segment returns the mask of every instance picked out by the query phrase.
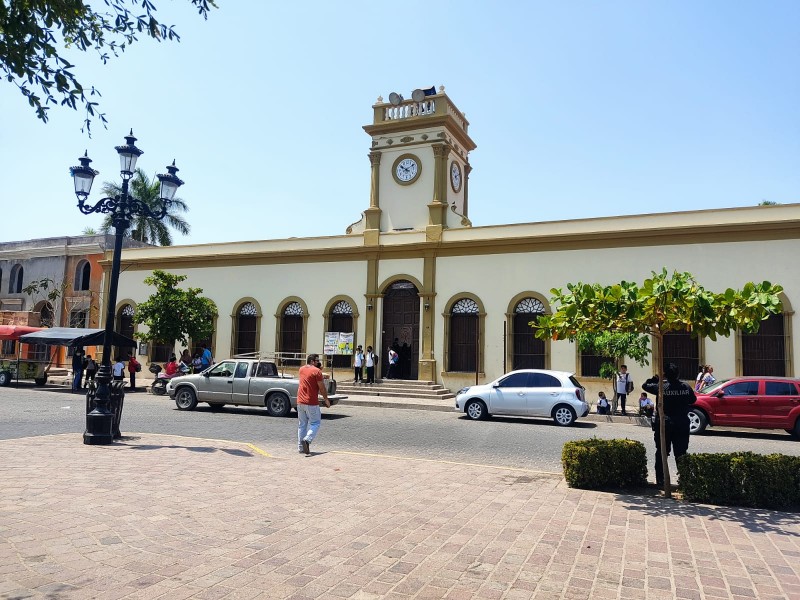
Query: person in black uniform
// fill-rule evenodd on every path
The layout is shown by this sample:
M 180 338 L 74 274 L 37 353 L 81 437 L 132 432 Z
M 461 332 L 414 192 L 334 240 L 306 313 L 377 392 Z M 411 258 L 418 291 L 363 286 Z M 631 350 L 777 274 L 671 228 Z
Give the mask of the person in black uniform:
M 665 369 L 664 398 L 665 433 L 666 437 L 666 452 L 669 457 L 671 447 L 676 459 L 687 453 L 689 442 L 689 407 L 695 403 L 696 397 L 692 388 L 680 380 L 678 368 L 675 364 L 671 363 Z M 656 410 L 653 423 L 654 437 L 656 448 L 655 471 L 657 484 L 662 487 L 664 483 L 660 438 L 659 416 Z M 659 388 L 659 376 L 655 375 L 642 385 L 642 389 L 656 396 L 657 405 L 661 400 L 658 396 Z

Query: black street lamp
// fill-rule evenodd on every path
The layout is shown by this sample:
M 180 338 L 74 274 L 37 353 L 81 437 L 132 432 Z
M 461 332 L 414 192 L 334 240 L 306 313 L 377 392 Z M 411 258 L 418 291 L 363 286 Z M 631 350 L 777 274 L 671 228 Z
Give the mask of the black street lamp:
M 130 196 L 128 192 L 129 181 L 135 173 L 136 161 L 143 151 L 135 146 L 136 139 L 131 131 L 129 135 L 125 136 L 126 144 L 115 148 L 120 158 L 122 182 L 122 193 L 112 198 L 105 198 L 92 205 L 85 204 L 95 177 L 99 172 L 90 167 L 91 160 L 86 152 L 80 159 L 80 166 L 71 167 L 70 171 L 74 179 L 74 185 L 80 211 L 86 215 L 96 213 L 111 214 L 115 233 L 115 241 L 105 325 L 102 362 L 96 377 L 95 408 L 86 415 L 86 430 L 83 437 L 85 445 L 110 445 L 120 434 L 114 426 L 114 414 L 109 411 L 109 403 L 112 398 L 111 383 L 112 379 L 111 354 L 123 235 L 133 216 L 143 216 L 153 219 L 160 220 L 164 218 L 178 188 L 184 183 L 176 174 L 178 170 L 174 162 L 167 167 L 168 174 L 156 175 L 160 181 L 160 207 L 155 211 L 139 200 Z M 119 395 L 117 408 L 121 411 L 124 392 L 121 386 L 114 393 Z

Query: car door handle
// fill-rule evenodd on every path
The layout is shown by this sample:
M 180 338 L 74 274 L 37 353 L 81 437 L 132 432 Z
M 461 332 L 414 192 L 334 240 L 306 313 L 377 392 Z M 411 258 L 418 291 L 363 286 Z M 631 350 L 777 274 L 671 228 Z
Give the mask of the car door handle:
M 522 397 L 526 395 L 525 394 L 524 392 L 518 392 L 518 396 Z
M 233 381 L 234 380 L 229 380 L 227 383 L 231 385 L 232 385 Z
M 553 396 L 557 396 L 561 393 L 557 392 L 551 392 L 550 395 Z

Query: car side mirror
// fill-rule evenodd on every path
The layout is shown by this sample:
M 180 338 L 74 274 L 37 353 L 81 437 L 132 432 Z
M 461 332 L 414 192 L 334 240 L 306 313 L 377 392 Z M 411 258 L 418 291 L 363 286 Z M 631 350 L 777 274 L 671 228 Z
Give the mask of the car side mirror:
M 208 378 L 210 377 L 210 372 L 206 371 L 201 374 L 205 377 Z
M 500 384 L 499 383 L 495 383 L 491 386 L 494 388 L 499 388 L 500 386 Z
M 724 398 L 725 394 L 723 390 L 719 390 L 715 395 L 719 398 Z

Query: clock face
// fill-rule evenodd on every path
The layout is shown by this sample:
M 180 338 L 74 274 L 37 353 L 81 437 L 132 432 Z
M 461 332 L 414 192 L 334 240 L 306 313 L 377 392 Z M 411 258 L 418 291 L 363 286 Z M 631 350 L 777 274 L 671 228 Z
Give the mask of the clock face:
M 462 181 L 462 175 L 460 165 L 454 161 L 451 165 L 450 177 L 451 181 L 451 185 L 454 192 L 459 192 L 461 187 Z
M 396 172 L 397 178 L 404 182 L 408 182 L 412 180 L 417 176 L 418 170 L 418 164 L 413 158 L 405 158 L 399 162 L 396 168 Z

